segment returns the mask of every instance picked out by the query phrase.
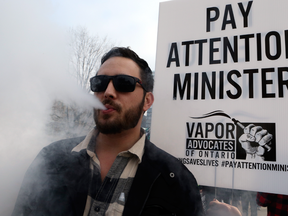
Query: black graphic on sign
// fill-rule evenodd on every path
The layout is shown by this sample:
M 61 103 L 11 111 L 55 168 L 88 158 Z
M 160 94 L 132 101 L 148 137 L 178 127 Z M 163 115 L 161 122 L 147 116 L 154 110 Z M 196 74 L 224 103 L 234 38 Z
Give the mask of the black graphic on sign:
M 236 134 L 237 140 L 236 155 L 236 159 L 253 159 L 259 157 L 266 161 L 276 161 L 276 150 L 275 123 L 241 123 L 243 127 L 237 127 Z
M 276 161 L 276 150 L 275 123 L 243 123 L 236 119 L 232 118 L 221 110 L 217 110 L 206 114 L 200 117 L 190 117 L 196 119 L 201 119 L 210 117 L 215 116 L 222 116 L 231 119 L 236 126 L 236 159 L 258 160 L 271 161 Z

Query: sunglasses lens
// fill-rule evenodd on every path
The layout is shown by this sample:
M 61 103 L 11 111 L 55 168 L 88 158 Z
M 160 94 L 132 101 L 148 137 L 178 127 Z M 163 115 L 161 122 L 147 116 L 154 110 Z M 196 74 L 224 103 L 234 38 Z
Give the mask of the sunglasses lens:
M 113 84 L 116 90 L 120 92 L 133 92 L 135 89 L 136 82 L 134 78 L 130 76 L 126 75 L 117 75 L 119 76 L 115 76 L 113 80 Z
M 132 92 L 135 90 L 136 82 L 135 78 L 131 76 L 125 75 L 108 76 L 104 75 L 97 75 L 99 76 L 92 77 L 90 80 L 91 91 L 96 92 L 101 92 L 105 91 L 111 79 L 113 80 L 113 84 L 115 89 L 120 92 Z
M 90 79 L 90 83 L 91 91 L 96 92 L 100 92 L 105 91 L 109 82 L 109 77 L 105 76 L 104 76 L 98 75 L 100 76 L 96 76 Z

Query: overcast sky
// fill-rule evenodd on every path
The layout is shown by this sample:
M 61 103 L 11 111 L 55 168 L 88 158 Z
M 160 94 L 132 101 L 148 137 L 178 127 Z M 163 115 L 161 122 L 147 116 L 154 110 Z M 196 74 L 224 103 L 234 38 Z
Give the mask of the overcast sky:
M 53 99 L 57 98 L 65 100 L 73 99 L 84 105 L 95 103 L 69 79 L 67 71 L 69 53 L 67 47 L 67 32 L 70 27 L 85 26 L 91 34 L 96 34 L 102 37 L 108 37 L 110 41 L 119 46 L 129 46 L 143 58 L 147 60 L 153 71 L 155 67 L 156 45 L 159 4 L 160 0 L 120 0 L 80 0 L 0 0 L 0 95 L 0 209 L 0 216 L 6 216 L 10 214 L 15 202 L 25 171 L 40 149 L 49 144 L 44 131 Z
M 147 60 L 151 68 L 154 69 L 155 67 L 156 43 L 158 20 L 159 2 L 163 2 L 165 0 L 117 0 L 107 0 L 103 1 L 97 0 L 85 0 L 81 1 L 77 0 L 52 0 L 53 4 L 53 12 L 52 17 L 53 21 L 64 28 L 69 27 L 86 26 L 90 33 L 104 37 L 106 36 L 118 45 L 129 46 L 145 59 Z

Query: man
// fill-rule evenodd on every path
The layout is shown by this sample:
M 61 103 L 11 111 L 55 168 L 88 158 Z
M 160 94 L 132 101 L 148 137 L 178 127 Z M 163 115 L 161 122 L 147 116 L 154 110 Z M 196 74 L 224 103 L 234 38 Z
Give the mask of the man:
M 114 48 L 101 59 L 101 66 L 96 76 L 91 79 L 91 89 L 107 109 L 103 110 L 94 110 L 94 119 L 97 126 L 85 137 L 77 138 L 59 141 L 46 147 L 41 151 L 27 171 L 12 215 L 17 216 L 21 215 L 25 216 L 58 215 L 72 216 L 115 215 L 195 215 L 199 216 L 203 214 L 202 203 L 197 183 L 193 175 L 176 159 L 147 140 L 141 127 L 141 123 L 144 112 L 150 108 L 154 100 L 152 92 L 153 88 L 153 80 L 152 73 L 147 63 L 131 50 L 126 48 Z

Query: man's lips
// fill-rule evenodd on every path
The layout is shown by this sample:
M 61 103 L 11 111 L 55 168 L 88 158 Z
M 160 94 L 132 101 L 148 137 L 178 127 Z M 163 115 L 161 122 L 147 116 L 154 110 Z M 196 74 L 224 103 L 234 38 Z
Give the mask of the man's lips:
M 116 110 L 113 106 L 109 105 L 105 105 L 106 109 L 107 110 L 102 110 L 102 112 L 103 114 L 107 114 L 112 112 Z

